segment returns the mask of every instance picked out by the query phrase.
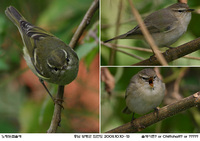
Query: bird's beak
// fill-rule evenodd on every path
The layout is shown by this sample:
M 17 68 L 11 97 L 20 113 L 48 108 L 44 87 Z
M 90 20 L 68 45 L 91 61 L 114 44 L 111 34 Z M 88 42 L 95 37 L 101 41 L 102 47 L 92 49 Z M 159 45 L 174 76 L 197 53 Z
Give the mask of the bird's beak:
M 66 63 L 63 67 L 63 69 L 67 70 L 68 69 L 68 65 Z
M 154 87 L 153 84 L 153 78 L 151 76 L 149 80 L 149 85 L 153 88 Z
M 187 9 L 187 12 L 193 12 L 195 10 L 193 9 Z

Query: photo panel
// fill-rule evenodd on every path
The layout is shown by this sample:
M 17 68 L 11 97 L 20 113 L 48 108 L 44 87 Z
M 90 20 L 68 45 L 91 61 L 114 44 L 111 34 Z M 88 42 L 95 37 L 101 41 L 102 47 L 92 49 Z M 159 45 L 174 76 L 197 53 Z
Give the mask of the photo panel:
M 101 133 L 124 133 L 122 132 L 130 133 L 134 132 L 137 133 L 199 133 L 200 129 L 199 118 L 200 120 L 200 111 L 195 102 L 195 96 L 199 97 L 200 75 L 199 77 L 200 67 L 101 67 Z M 133 120 L 133 112 L 135 113 Z
M 101 62 L 101 66 L 131 66 L 129 65 L 142 66 L 151 65 L 151 66 L 167 64 L 173 66 L 198 66 L 200 63 L 200 54 L 199 47 L 198 43 L 200 34 L 198 26 L 198 20 L 200 16 L 194 9 L 198 9 L 199 5 L 198 0 L 188 1 L 187 4 L 183 3 L 177 3 L 177 0 L 161 1 L 156 1 L 148 0 L 144 2 L 144 0 L 131 1 L 127 0 L 101 0 Z M 145 29 L 140 28 L 141 22 L 137 22 L 140 18 L 143 19 L 145 25 L 149 32 L 153 38 L 149 39 L 151 38 L 142 32 Z M 164 59 L 157 56 L 163 56 L 166 61 L 160 61 Z M 158 55 L 159 50 L 163 54 L 161 55 Z M 180 9 L 185 9 L 185 11 L 177 11 Z M 155 49 L 155 44 L 159 48 Z
M 27 0 L 22 0 L 18 1 L 14 0 L 1 0 L 0 9 L 0 75 L 1 79 L 0 84 L 0 133 L 4 133 L 0 138 L 7 138 L 3 135 L 6 133 L 19 133 L 24 140 L 22 133 L 43 133 L 45 138 L 49 136 L 45 133 L 99 133 L 99 67 L 99 46 L 98 42 L 99 32 L 99 0 L 55 0 L 57 1 L 46 0 L 42 1 L 38 0 L 33 1 Z

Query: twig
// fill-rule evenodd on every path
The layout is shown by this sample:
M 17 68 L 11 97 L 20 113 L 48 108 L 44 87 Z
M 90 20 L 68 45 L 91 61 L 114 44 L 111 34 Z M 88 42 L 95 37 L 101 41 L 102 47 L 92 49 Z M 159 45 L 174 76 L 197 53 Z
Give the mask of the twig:
M 98 8 L 99 6 L 99 0 L 94 0 L 90 7 L 86 13 L 83 19 L 73 36 L 70 42 L 69 46 L 73 48 L 74 48 L 74 47 L 78 41 L 83 32 L 87 26 L 90 22 L 90 20 Z M 56 96 L 58 100 L 58 101 L 59 102 L 55 103 L 54 112 L 52 119 L 51 124 L 47 132 L 50 133 L 55 133 L 57 129 L 57 128 L 60 124 L 61 119 L 61 115 L 62 103 L 64 91 L 64 86 L 59 86 L 57 96 Z
M 151 125 L 160 121 L 164 119 L 172 116 L 180 112 L 185 111 L 185 110 L 195 106 L 200 106 L 200 92 L 198 92 L 194 94 L 181 100 L 174 103 L 166 106 L 162 108 L 159 109 L 158 114 L 157 114 L 154 112 L 148 114 L 136 119 L 131 123 L 131 122 L 125 124 L 121 126 L 111 130 L 106 133 L 122 133 L 137 132 L 142 130 Z
M 48 133 L 55 133 L 57 129 L 58 126 L 60 126 L 61 118 L 61 113 L 62 105 L 61 107 L 63 98 L 64 90 L 64 86 L 59 86 L 57 95 L 56 96 L 57 102 L 55 104 L 54 111 L 50 126 L 47 132 Z
M 184 58 L 197 60 L 200 60 L 200 57 L 196 57 L 187 55 L 185 56 L 184 57 Z
M 179 93 L 180 83 L 181 81 L 188 70 L 188 68 L 182 68 L 181 70 L 180 68 L 180 72 L 179 75 L 175 81 L 174 84 L 174 92 L 172 93 L 177 94 L 181 94 Z
M 124 45 L 115 44 L 115 46 L 118 48 L 121 48 L 134 50 L 146 52 L 152 53 L 152 50 L 150 49 L 138 47 L 135 47 Z M 185 56 L 182 57 L 184 58 L 197 60 L 200 60 L 200 57 L 196 57 L 187 55 Z M 107 47 L 109 46 L 107 45 L 113 46 L 114 44 L 112 43 L 106 43 L 106 44 L 102 42 L 101 43 L 101 44 Z M 127 52 L 124 53 L 127 54 Z
M 123 3 L 122 0 L 120 0 L 119 5 L 117 17 L 116 26 L 115 36 L 117 36 L 119 33 L 120 20 L 121 20 L 122 7 Z M 113 65 L 115 58 L 116 54 L 116 50 L 114 49 L 112 49 L 110 53 L 109 64 L 109 65 Z M 118 40 L 115 40 L 115 44 L 116 44 Z M 116 48 L 116 46 L 113 46 L 113 48 Z
M 123 53 L 130 56 L 140 60 L 144 60 L 144 58 L 140 57 L 130 53 L 126 52 L 115 47 L 114 47 L 108 43 L 104 44 L 106 43 L 101 42 L 101 44 L 106 46 L 107 47 L 112 49 Z
M 107 67 L 101 67 L 101 81 L 105 83 L 105 89 L 108 94 L 111 95 L 111 93 L 115 86 L 115 78 L 114 77 L 110 72 Z
M 184 56 L 200 49 L 200 38 L 198 38 L 194 40 L 179 46 L 180 47 L 178 47 L 171 49 L 167 50 L 166 52 L 162 53 L 165 58 L 167 62 L 171 62 L 171 61 L 175 60 Z M 148 66 L 155 65 L 160 65 L 160 63 L 155 56 L 156 55 L 150 57 L 150 58 L 135 64 L 133 64 L 134 66 L 143 65 L 150 65 Z
M 129 49 L 134 50 L 146 52 L 152 53 L 152 50 L 150 49 L 140 47 L 136 47 L 124 45 L 120 45 L 116 44 L 115 46 L 119 48 Z M 103 45 L 105 46 L 109 45 L 112 46 L 115 44 L 110 43 L 106 43 L 106 44 L 102 42 Z
M 70 42 L 69 46 L 73 48 L 74 48 L 79 39 L 87 25 L 89 24 L 91 19 L 95 12 L 99 7 L 99 0 L 94 0 L 87 12 L 84 17 L 82 21 L 74 34 Z
M 161 53 L 159 52 L 158 48 L 155 43 L 152 37 L 146 27 L 139 13 L 135 8 L 131 0 L 129 0 L 130 5 L 132 10 L 132 12 L 135 16 L 136 20 L 137 20 L 143 34 L 147 42 L 148 42 L 152 49 L 158 59 L 160 63 L 161 64 L 166 66 L 167 65 L 168 65 L 165 59 Z

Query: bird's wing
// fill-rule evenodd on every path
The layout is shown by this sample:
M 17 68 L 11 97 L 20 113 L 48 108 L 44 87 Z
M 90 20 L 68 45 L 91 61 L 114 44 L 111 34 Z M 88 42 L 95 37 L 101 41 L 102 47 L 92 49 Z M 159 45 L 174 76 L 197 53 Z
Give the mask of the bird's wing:
M 144 22 L 149 32 L 152 33 L 169 32 L 175 29 L 178 25 L 177 23 L 178 21 L 176 17 L 172 15 L 173 14 L 166 9 L 162 9 L 162 10 L 157 11 L 151 14 L 144 19 Z M 137 25 L 135 28 L 126 33 L 126 38 L 130 37 L 128 36 L 138 35 L 142 35 L 142 32 L 139 26 Z M 169 16 L 166 16 L 167 15 Z
M 135 77 L 139 77 L 136 75 L 132 77 L 128 86 L 126 90 L 125 96 L 125 100 L 128 96 L 128 95 L 133 93 L 133 91 L 137 91 L 138 90 L 137 83 L 139 82 L 135 81 L 138 79 Z
M 32 54 L 32 53 L 34 46 L 34 40 L 38 40 L 41 37 L 53 36 L 52 34 L 47 32 L 41 28 L 35 26 L 28 22 L 27 21 L 20 13 L 18 10 L 11 6 L 5 10 L 5 13 L 7 16 L 18 28 L 22 37 L 23 41 L 26 46 L 30 56 L 33 57 Z

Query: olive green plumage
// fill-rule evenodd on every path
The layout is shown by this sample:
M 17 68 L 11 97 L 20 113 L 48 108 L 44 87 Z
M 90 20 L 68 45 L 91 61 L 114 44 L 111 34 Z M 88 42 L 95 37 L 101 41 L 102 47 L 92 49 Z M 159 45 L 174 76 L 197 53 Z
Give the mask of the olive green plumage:
M 73 81 L 76 77 L 78 72 L 79 62 L 78 56 L 77 55 L 73 50 L 72 48 L 67 45 L 62 41 L 50 33 L 46 31 L 41 28 L 35 26 L 28 22 L 27 21 L 14 7 L 10 6 L 5 11 L 5 13 L 10 20 L 17 26 L 22 37 L 23 42 L 25 46 L 23 50 L 24 52 L 24 57 L 27 63 L 27 64 L 30 68 L 40 79 L 48 81 L 48 82 L 60 85 L 64 85 L 68 84 Z

